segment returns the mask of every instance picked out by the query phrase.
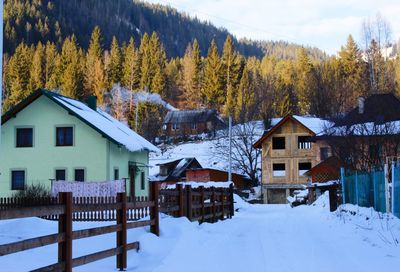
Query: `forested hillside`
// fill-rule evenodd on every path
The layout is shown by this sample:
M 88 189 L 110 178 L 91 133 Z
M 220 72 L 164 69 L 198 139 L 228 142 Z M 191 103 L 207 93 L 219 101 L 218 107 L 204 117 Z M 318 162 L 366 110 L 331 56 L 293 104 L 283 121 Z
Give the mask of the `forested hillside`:
M 10 53 L 4 55 L 3 84 L 4 110 L 8 110 L 39 87 L 56 90 L 65 96 L 82 99 L 95 94 L 100 105 L 110 110 L 113 115 L 128 122 L 132 128 L 135 122 L 135 104 L 122 98 L 128 93 L 131 98 L 139 91 L 154 92 L 179 109 L 208 107 L 216 109 L 225 116 L 233 115 L 235 123 L 258 119 L 268 120 L 272 116 L 283 116 L 289 113 L 330 117 L 345 112 L 354 107 L 358 96 L 368 96 L 374 93 L 400 93 L 400 58 L 383 58 L 381 44 L 372 36 L 367 50 L 362 50 L 350 35 L 336 56 L 318 58 L 309 49 L 282 42 L 258 43 L 266 52 L 261 57 L 243 53 L 243 47 L 231 36 L 216 36 L 208 42 L 203 33 L 193 37 L 197 32 L 193 30 L 188 42 L 176 41 L 174 50 L 185 50 L 181 57 L 169 57 L 168 48 L 171 44 L 163 41 L 162 37 L 169 37 L 169 28 L 163 28 L 156 32 L 141 32 L 140 39 L 136 38 L 138 31 L 124 32 L 122 25 L 131 25 L 130 21 L 119 20 L 119 24 L 112 25 L 109 18 L 123 18 L 111 11 L 111 7 L 119 7 L 124 15 L 130 5 L 154 11 L 138 20 L 143 23 L 162 26 L 167 21 L 153 22 L 149 19 L 159 13 L 169 18 L 175 12 L 176 25 L 184 24 L 183 28 L 198 24 L 207 29 L 206 25 L 179 14 L 172 9 L 124 0 L 116 1 L 38 1 L 6 1 L 6 35 L 15 34 L 12 45 L 6 38 L 5 45 Z M 149 140 L 160 134 L 165 108 L 147 103 L 139 103 L 139 132 Z M 85 36 L 92 22 L 100 22 L 90 32 L 89 38 Z M 118 33 L 132 34 L 121 42 L 117 37 Z M 45 13 L 55 15 L 49 19 L 40 20 Z M 78 35 L 82 35 L 80 39 L 89 39 L 87 45 L 79 40 Z M 59 31 L 53 31 L 53 25 L 59 25 Z M 208 25 L 218 33 L 227 33 Z M 113 86 L 124 87 L 124 93 Z M 68 19 L 60 14 L 69 13 Z M 58 9 L 55 3 L 63 3 Z M 99 3 L 105 3 L 101 10 Z M 113 4 L 118 2 L 121 6 Z
M 227 30 L 216 27 L 209 23 L 200 21 L 178 12 L 174 9 L 166 6 L 150 4 L 133 0 L 86 0 L 82 1 L 74 0 L 63 1 L 45 0 L 4 0 L 5 52 L 13 53 L 19 43 L 23 41 L 29 45 L 36 44 L 39 40 L 43 43 L 50 41 L 61 47 L 63 40 L 72 34 L 76 36 L 77 42 L 82 48 L 87 49 L 91 33 L 95 26 L 99 26 L 103 34 L 103 46 L 108 49 L 114 35 L 119 43 L 128 42 L 132 36 L 138 46 L 144 33 L 157 32 L 160 40 L 163 44 L 168 57 L 184 56 L 187 44 L 191 42 L 196 38 L 202 55 L 206 55 L 209 44 L 213 38 L 221 51 L 223 44 L 229 34 Z M 238 41 L 232 38 L 236 48 L 242 55 L 262 57 L 266 51 L 280 58 L 294 58 L 297 51 L 301 46 L 281 41 L 275 42 L 266 42 Z M 321 59 L 326 56 L 321 50 L 314 48 L 306 48 L 314 59 Z

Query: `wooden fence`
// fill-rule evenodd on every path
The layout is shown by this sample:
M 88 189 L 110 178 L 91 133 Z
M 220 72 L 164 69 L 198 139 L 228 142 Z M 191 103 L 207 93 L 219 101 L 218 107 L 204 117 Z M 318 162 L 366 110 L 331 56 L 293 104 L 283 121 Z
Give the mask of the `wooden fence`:
M 234 214 L 233 185 L 228 188 L 205 188 L 203 187 L 193 188 L 189 185 L 184 187 L 182 184 L 178 184 L 176 189 L 161 189 L 159 193 L 160 211 L 175 217 L 186 216 L 190 221 L 209 222 L 215 222 L 219 219 L 223 220 L 226 218 L 231 218 Z
M 2 256 L 48 245 L 58 243 L 58 262 L 54 264 L 34 270 L 35 271 L 72 271 L 72 268 L 116 255 L 116 267 L 122 271 L 127 267 L 127 250 L 135 249 L 139 250 L 139 242 L 127 243 L 127 229 L 135 228 L 145 226 L 150 226 L 150 231 L 159 236 L 159 226 L 158 193 L 157 184 L 153 184 L 152 187 L 150 201 L 140 202 L 128 202 L 125 193 L 119 193 L 114 203 L 74 203 L 72 193 L 60 193 L 58 201 L 51 204 L 40 205 L 41 201 L 45 202 L 46 200 L 35 200 L 37 205 L 20 207 L 23 204 L 16 208 L 9 205 L 1 205 L 0 214 L 0 220 L 31 217 L 42 217 L 57 218 L 59 233 L 29 239 L 8 244 L 0 245 L 0 256 Z M 76 258 L 72 257 L 72 246 L 73 240 L 90 237 L 115 232 L 116 232 L 116 246 L 117 247 Z M 101 218 L 102 213 L 104 217 L 104 211 L 114 211 L 117 224 L 109 226 L 73 231 L 72 227 L 73 217 L 74 214 L 82 215 L 93 214 L 98 214 L 97 218 Z M 148 220 L 144 220 L 132 222 L 128 222 L 128 210 L 139 210 L 148 208 L 150 217 Z M 111 220 L 112 215 L 106 220 Z

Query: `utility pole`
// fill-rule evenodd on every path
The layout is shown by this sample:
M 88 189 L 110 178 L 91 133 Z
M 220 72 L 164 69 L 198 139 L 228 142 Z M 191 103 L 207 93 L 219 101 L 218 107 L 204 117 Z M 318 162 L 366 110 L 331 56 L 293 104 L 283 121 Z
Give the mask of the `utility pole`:
M 229 116 L 229 168 L 228 181 L 232 181 L 232 118 L 233 117 Z

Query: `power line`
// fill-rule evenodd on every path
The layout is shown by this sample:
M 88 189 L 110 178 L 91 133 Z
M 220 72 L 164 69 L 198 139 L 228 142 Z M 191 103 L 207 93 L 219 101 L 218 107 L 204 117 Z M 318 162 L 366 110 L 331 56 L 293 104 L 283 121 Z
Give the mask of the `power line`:
M 230 23 L 235 24 L 244 28 L 250 29 L 265 33 L 266 34 L 271 36 L 271 35 L 283 38 L 289 40 L 293 40 L 293 37 L 286 35 L 281 34 L 272 32 L 273 31 L 268 31 L 264 29 L 241 23 L 234 20 L 225 18 L 215 15 L 198 10 L 191 8 L 189 8 L 185 6 L 173 4 L 171 2 L 164 0 L 157 0 L 158 2 L 162 2 L 167 5 L 171 7 L 177 7 L 185 11 L 185 10 L 189 10 L 195 13 L 206 15 L 206 16 L 211 17 Z

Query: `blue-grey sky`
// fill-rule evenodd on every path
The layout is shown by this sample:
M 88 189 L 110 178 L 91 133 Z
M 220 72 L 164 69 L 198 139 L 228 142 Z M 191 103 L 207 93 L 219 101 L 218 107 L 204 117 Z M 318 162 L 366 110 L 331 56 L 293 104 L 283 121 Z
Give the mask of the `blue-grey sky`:
M 239 38 L 245 37 L 260 40 L 283 40 L 318 47 L 330 54 L 335 54 L 346 41 L 347 35 L 352 34 L 358 43 L 362 46 L 361 27 L 363 20 L 370 18 L 374 19 L 378 13 L 390 23 L 392 34 L 392 39 L 397 41 L 400 37 L 400 0 L 148 0 L 150 2 L 169 5 L 194 17 L 211 22 L 218 27 L 224 27 Z

